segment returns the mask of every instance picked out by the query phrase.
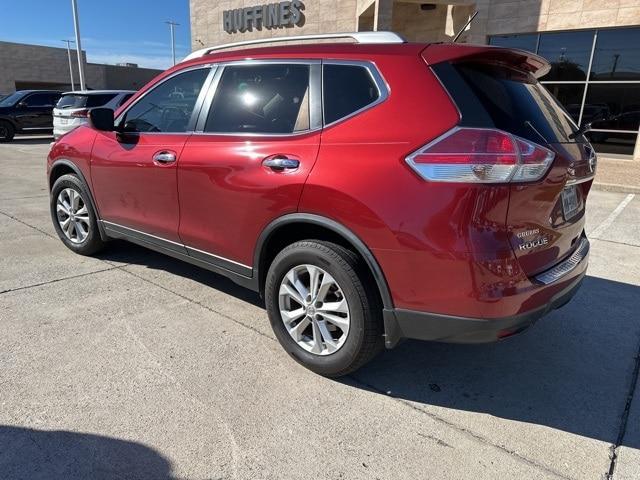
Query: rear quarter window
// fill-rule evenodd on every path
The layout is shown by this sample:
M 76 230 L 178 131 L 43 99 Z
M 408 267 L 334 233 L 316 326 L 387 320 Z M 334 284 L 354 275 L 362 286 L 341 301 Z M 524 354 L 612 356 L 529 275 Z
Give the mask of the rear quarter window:
M 323 89 L 324 123 L 329 124 L 346 117 L 376 102 L 381 95 L 377 85 L 368 68 L 364 66 L 358 65 L 324 64 L 323 69 Z

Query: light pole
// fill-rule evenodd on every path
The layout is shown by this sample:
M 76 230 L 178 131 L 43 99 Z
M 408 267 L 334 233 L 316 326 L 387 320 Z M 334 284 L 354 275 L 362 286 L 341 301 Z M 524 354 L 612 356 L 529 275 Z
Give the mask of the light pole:
M 72 64 L 70 47 L 70 43 L 76 43 L 72 40 L 61 40 L 66 43 L 69 67 L 70 74 L 71 90 L 75 92 L 75 88 Z
M 72 6 L 74 24 L 75 32 L 75 40 L 77 52 L 77 56 L 79 69 L 80 90 L 85 90 L 85 86 L 84 65 L 82 55 L 82 50 L 81 45 L 79 24 L 78 17 L 77 0 L 71 0 Z
M 176 63 L 175 50 L 175 37 L 174 30 L 175 26 L 179 26 L 179 24 L 172 21 L 166 21 L 165 23 L 169 25 L 170 26 L 171 38 L 172 55 L 173 65 L 177 64 Z

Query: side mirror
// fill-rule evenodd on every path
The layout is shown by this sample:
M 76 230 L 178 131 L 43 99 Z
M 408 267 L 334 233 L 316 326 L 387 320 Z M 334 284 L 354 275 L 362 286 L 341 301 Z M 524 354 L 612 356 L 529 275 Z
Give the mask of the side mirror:
M 28 105 L 25 101 L 21 101 L 16 105 L 20 108 L 27 108 L 28 106 Z
M 102 131 L 114 131 L 114 110 L 107 108 L 94 108 L 90 110 L 88 115 L 90 124 L 94 129 Z

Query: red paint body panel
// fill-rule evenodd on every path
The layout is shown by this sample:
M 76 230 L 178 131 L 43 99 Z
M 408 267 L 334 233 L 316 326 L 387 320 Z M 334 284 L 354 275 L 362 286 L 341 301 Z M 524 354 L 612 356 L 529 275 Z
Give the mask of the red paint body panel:
M 539 57 L 481 47 L 410 44 L 390 45 L 319 44 L 249 49 L 204 56 L 178 65 L 158 77 L 129 102 L 175 71 L 194 65 L 250 58 L 345 59 L 373 61 L 389 86 L 390 96 L 381 104 L 316 132 L 286 137 L 212 135 L 206 134 L 141 136 L 138 142 L 120 142 L 115 134 L 79 128 L 54 145 L 48 162 L 64 157 L 76 163 L 90 180 L 101 218 L 137 229 L 251 266 L 259 235 L 270 222 L 285 214 L 297 212 L 321 215 L 342 224 L 363 241 L 380 265 L 396 308 L 476 318 L 498 318 L 524 312 L 544 304 L 585 270 L 586 265 L 557 283 L 544 287 L 531 281 L 531 275 L 548 267 L 570 249 L 570 242 L 583 231 L 583 218 L 551 230 L 558 249 L 516 256 L 513 228 L 544 228 L 565 182 L 569 159 L 557 148 L 558 158 L 545 179 L 538 184 L 523 186 L 426 182 L 405 163 L 406 156 L 455 126 L 460 120 L 460 113 L 427 64 L 467 56 L 514 62 L 540 70 Z M 264 158 L 278 153 L 299 159 L 302 166 L 294 172 L 275 172 L 261 165 Z M 154 164 L 152 154 L 165 149 L 175 151 L 179 161 L 169 167 Z M 590 183 L 580 185 L 581 200 L 585 201 Z
M 193 135 L 188 141 L 179 162 L 178 183 L 180 194 L 181 217 L 179 233 L 182 240 L 186 245 L 248 265 L 252 265 L 255 246 L 259 235 L 269 222 L 280 216 L 296 211 L 304 183 L 316 159 L 320 142 L 320 132 L 287 137 L 215 135 L 211 134 Z M 300 167 L 293 171 L 275 171 L 262 165 L 263 159 L 275 155 L 282 155 L 300 161 Z
M 177 166 L 183 147 L 190 134 L 161 134 L 121 135 L 114 132 L 99 132 L 95 140 L 92 155 L 91 171 L 94 197 L 99 206 L 102 219 L 173 241 L 178 242 L 179 206 L 177 184 Z M 178 162 L 164 165 L 154 161 L 152 156 L 161 151 L 173 152 L 178 158 Z

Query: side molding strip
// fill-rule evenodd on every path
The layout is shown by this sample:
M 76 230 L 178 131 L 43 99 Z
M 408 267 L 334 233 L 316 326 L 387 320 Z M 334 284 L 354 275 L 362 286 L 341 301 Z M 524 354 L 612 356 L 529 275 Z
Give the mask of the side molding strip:
M 226 276 L 246 287 L 257 290 L 254 286 L 253 271 L 252 267 L 237 262 L 186 246 L 180 243 L 176 242 L 107 221 L 101 220 L 104 229 L 110 238 L 121 238 L 172 256 Z

